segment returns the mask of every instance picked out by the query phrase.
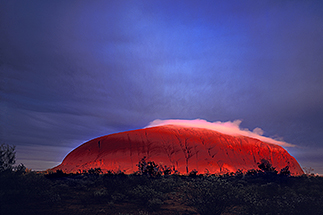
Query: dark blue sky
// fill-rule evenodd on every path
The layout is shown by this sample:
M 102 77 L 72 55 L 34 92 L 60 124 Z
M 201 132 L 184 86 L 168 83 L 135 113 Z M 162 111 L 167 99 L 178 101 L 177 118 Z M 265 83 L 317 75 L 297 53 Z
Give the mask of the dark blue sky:
M 252 130 L 259 126 L 264 132 L 264 136 L 279 138 L 298 147 L 286 148 L 299 162 L 303 167 L 312 167 L 315 171 L 323 174 L 323 1 L 274 1 L 124 1 L 30 1 L 0 0 L 0 142 L 16 145 L 18 161 L 35 170 L 42 170 L 55 166 L 75 147 L 90 139 L 102 135 L 145 127 L 154 119 L 204 119 L 211 122 L 242 120 L 240 127 Z

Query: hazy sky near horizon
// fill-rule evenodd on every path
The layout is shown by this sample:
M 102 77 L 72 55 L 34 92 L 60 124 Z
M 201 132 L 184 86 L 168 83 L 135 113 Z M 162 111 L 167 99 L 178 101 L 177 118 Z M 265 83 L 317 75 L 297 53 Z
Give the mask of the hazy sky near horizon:
M 298 160 L 302 167 L 313 167 L 315 172 L 323 173 L 323 2 L 319 0 L 289 1 L 274 0 L 268 1 L 247 0 L 209 1 L 153 1 L 112 1 L 46 1 L 0 0 L 0 142 L 16 146 L 18 163 L 23 162 L 29 169 L 42 170 L 55 166 L 74 148 L 88 140 L 98 136 L 145 127 L 155 119 L 203 119 L 210 122 L 242 120 L 240 127 L 251 130 L 260 127 L 264 132 L 264 136 L 282 140 L 297 146 L 287 150 Z

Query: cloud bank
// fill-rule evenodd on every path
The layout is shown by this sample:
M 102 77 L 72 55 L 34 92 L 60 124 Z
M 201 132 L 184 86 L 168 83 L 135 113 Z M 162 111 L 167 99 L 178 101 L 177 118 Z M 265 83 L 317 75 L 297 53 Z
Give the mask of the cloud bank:
M 229 121 L 225 122 L 218 121 L 214 122 L 209 122 L 205 120 L 202 119 L 188 120 L 172 119 L 164 120 L 157 119 L 151 122 L 150 122 L 148 126 L 146 126 L 146 128 L 166 125 L 176 125 L 188 127 L 192 127 L 203 128 L 213 130 L 221 133 L 238 136 L 237 135 L 245 136 L 257 139 L 261 141 L 278 145 L 285 147 L 294 147 L 295 145 L 271 138 L 263 136 L 264 132 L 261 128 L 256 128 L 252 131 L 245 129 L 240 128 L 240 123 L 241 125 L 242 120 L 234 120 L 233 122 Z

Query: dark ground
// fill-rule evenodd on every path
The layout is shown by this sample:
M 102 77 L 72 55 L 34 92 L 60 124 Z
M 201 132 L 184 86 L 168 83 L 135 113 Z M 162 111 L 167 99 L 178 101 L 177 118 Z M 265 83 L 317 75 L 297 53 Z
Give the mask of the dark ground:
M 21 172 L 5 171 L 0 173 L 0 214 L 4 215 L 9 214 L 95 214 L 175 214 L 322 214 L 323 208 L 323 177 L 305 175 L 297 177 L 292 177 L 288 175 L 272 174 L 259 174 L 249 175 L 241 174 L 218 176 L 212 175 L 206 176 L 200 175 L 182 176 L 178 175 L 156 176 L 141 175 L 107 174 L 89 173 L 69 175 L 60 172 L 48 175 L 35 172 Z

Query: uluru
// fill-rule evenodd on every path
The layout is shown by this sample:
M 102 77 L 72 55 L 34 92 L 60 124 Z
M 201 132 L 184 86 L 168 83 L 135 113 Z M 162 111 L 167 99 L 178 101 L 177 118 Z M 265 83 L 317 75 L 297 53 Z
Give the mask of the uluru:
M 186 174 L 195 169 L 200 174 L 206 173 L 215 174 L 223 174 L 233 172 L 240 170 L 245 171 L 257 168 L 262 159 L 268 160 L 272 165 L 278 171 L 288 165 L 291 175 L 300 175 L 304 173 L 298 162 L 282 147 L 278 145 L 261 141 L 255 138 L 239 135 L 230 135 L 203 128 L 190 127 L 186 127 L 175 125 L 163 125 L 117 133 L 104 136 L 93 139 L 83 144 L 76 148 L 67 155 L 61 164 L 51 170 L 61 170 L 67 173 L 73 173 L 100 167 L 103 172 L 110 171 L 121 171 L 128 174 L 138 171 L 137 163 L 143 158 L 152 161 L 161 166 L 165 166 L 173 168 L 181 174 Z

